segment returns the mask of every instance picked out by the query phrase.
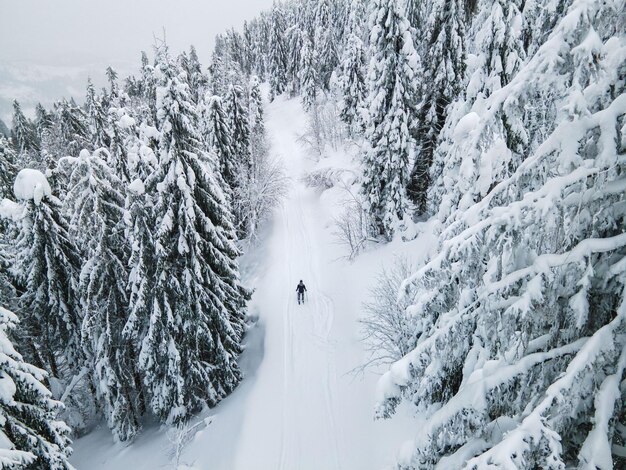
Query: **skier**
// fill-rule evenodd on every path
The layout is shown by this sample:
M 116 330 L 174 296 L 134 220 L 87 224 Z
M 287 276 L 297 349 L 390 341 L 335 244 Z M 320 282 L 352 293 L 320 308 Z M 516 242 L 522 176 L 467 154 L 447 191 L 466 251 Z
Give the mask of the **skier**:
M 305 285 L 301 279 L 296 289 L 298 301 L 298 304 L 303 303 L 304 303 L 304 294 L 307 290 Z

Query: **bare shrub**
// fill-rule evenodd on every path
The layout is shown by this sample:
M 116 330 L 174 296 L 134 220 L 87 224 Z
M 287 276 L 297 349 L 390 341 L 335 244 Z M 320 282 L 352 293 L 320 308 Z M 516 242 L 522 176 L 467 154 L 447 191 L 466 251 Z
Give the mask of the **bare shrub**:
M 346 140 L 347 136 L 344 124 L 339 117 L 339 110 L 336 103 L 331 99 L 325 99 L 314 104 L 310 110 L 305 133 L 299 137 L 299 142 L 308 147 L 316 158 L 320 158 L 324 156 L 328 147 L 336 151 Z
M 187 467 L 188 463 L 181 461 L 183 454 L 185 448 L 194 437 L 197 432 L 211 424 L 212 418 L 209 417 L 194 424 L 184 423 L 172 428 L 168 429 L 166 436 L 169 442 L 168 455 L 174 470 L 178 470 Z
M 398 360 L 408 353 L 414 345 L 415 339 L 410 332 L 416 330 L 410 327 L 411 320 L 406 313 L 406 308 L 411 305 L 412 295 L 398 296 L 402 282 L 411 275 L 414 270 L 410 262 L 405 257 L 397 257 L 390 268 L 383 268 L 377 277 L 371 292 L 370 300 L 362 305 L 366 315 L 360 320 L 362 339 L 369 354 L 368 360 L 361 368 L 372 367 L 390 364 Z
M 340 215 L 334 218 L 335 229 L 334 234 L 338 243 L 347 247 L 348 252 L 347 258 L 352 260 L 360 253 L 361 253 L 368 243 L 378 243 L 376 239 L 370 237 L 368 233 L 369 219 L 366 211 L 364 207 L 364 202 L 361 195 L 355 192 L 347 184 L 342 183 L 342 188 L 347 196 L 344 202 Z
M 285 197 L 288 186 L 288 181 L 281 162 L 269 156 L 269 146 L 264 138 L 256 138 L 252 146 L 252 164 L 241 164 L 237 174 L 243 175 L 242 182 L 233 201 L 234 209 L 239 223 L 238 232 L 252 244 L 258 240 L 259 228 L 264 221 L 268 219 L 274 209 L 281 201 Z

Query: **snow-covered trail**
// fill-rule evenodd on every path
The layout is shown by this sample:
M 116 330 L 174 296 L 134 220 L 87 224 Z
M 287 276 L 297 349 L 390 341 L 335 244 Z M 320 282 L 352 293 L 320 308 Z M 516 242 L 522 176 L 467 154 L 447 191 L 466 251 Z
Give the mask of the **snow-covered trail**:
M 412 420 L 374 421 L 372 416 L 377 376 L 356 377 L 349 372 L 365 360 L 357 325 L 362 303 L 382 262 L 397 253 L 393 246 L 362 255 L 354 264 L 338 259 L 344 253 L 333 237 L 332 219 L 343 194 L 336 188 L 322 193 L 305 185 L 301 179 L 309 170 L 323 166 L 351 167 L 350 159 L 341 152 L 316 164 L 297 140 L 306 130 L 306 116 L 298 100 L 288 100 L 280 97 L 266 107 L 266 126 L 274 155 L 282 160 L 289 178 L 289 192 L 282 205 L 275 212 L 260 245 L 245 256 L 241 263 L 247 283 L 255 288 L 249 311 L 259 317 L 258 324 L 248 333 L 241 363 L 245 378 L 234 393 L 213 410 L 209 410 L 196 420 L 198 432 L 186 446 L 180 462 L 195 470 L 336 470 L 378 470 L 393 464 L 398 445 L 416 429 Z M 172 445 L 165 429 L 153 425 L 146 428 L 134 444 L 128 447 L 113 443 L 109 431 L 103 426 L 75 443 L 74 465 L 79 469 L 110 470 L 125 468 L 149 470 L 174 468 L 171 453 Z M 306 304 L 298 306 L 295 289 L 301 278 L 308 288 Z
M 325 292 L 321 280 L 321 249 L 317 235 L 320 221 L 316 219 L 316 195 L 300 180 L 309 163 L 301 146 L 296 143 L 296 135 L 304 131 L 304 116 L 295 114 L 283 106 L 269 106 L 267 120 L 269 134 L 272 138 L 273 151 L 284 159 L 290 183 L 289 194 L 276 215 L 270 240 L 268 256 L 271 262 L 263 280 L 257 287 L 266 334 L 266 353 L 258 375 L 257 383 L 246 404 L 246 418 L 236 450 L 235 469 L 343 469 L 340 450 L 343 446 L 343 428 L 338 420 L 336 348 L 331 336 L 335 315 L 333 302 Z M 303 305 L 297 304 L 295 286 L 301 278 L 308 287 L 307 300 Z M 264 436 L 264 445 L 259 445 L 259 436 Z

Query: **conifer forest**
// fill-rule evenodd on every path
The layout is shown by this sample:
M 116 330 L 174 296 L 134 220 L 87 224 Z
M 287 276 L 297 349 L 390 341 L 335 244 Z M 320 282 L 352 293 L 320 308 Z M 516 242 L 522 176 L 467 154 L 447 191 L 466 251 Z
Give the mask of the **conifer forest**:
M 6 123 L 0 122 L 0 469 L 172 470 L 565 469 L 606 470 L 626 468 L 626 1 L 616 0 L 278 0 L 267 10 L 251 9 L 247 21 L 181 51 L 156 33 L 150 50 L 137 50 L 133 73 L 124 75 L 111 66 L 102 71 L 103 87 L 88 79 L 81 94 L 57 96 L 51 104 L 24 105 L 16 95 Z

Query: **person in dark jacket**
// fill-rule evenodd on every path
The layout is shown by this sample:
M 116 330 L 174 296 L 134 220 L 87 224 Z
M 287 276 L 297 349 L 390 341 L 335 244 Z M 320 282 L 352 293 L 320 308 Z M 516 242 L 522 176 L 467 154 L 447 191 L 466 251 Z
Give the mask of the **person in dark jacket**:
M 298 304 L 303 303 L 304 303 L 304 295 L 307 290 L 305 285 L 301 279 L 296 289 L 298 301 Z

